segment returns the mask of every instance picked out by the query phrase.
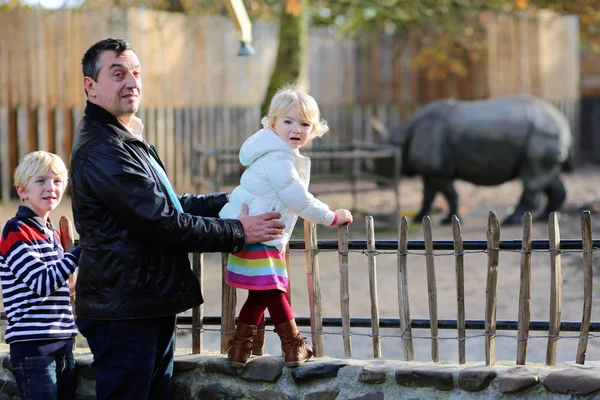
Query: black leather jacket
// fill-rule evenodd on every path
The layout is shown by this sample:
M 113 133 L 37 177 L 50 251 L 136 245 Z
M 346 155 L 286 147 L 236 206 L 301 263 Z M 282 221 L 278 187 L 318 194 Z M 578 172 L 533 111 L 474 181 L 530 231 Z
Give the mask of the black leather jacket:
M 156 317 L 176 314 L 203 303 L 199 283 L 190 269 L 188 252 L 238 252 L 244 242 L 244 230 L 239 220 L 218 219 L 218 212 L 227 201 L 225 192 L 203 196 L 185 195 L 179 198 L 184 213 L 178 212 L 171 202 L 159 176 L 150 164 L 149 157 L 153 157 L 162 165 L 153 146 L 136 138 L 113 116 L 101 107 L 88 102 L 74 140 L 69 173 L 75 226 L 80 238 L 81 254 L 76 289 L 76 316 L 85 318 L 106 320 Z

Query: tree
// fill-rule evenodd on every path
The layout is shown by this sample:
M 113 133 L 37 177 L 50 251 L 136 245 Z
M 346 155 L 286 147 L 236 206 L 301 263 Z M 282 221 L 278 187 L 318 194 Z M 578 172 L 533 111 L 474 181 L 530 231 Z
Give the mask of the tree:
M 302 64 L 302 58 L 307 38 L 308 24 L 307 16 L 308 6 L 308 0 L 286 0 L 285 5 L 280 11 L 279 42 L 276 61 L 261 108 L 261 115 L 267 115 L 270 102 L 276 91 L 281 87 L 289 83 L 297 83 L 300 76 Z

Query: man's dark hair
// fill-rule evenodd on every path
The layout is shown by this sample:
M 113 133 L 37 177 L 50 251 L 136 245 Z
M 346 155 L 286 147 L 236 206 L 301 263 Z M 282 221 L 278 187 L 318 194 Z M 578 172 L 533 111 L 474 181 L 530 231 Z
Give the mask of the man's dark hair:
M 127 41 L 120 39 L 107 38 L 96 43 L 87 50 L 82 59 L 83 76 L 92 78 L 96 82 L 101 68 L 99 64 L 99 60 L 102 53 L 107 50 L 112 51 L 118 56 L 119 56 L 127 50 L 133 50 L 131 45 Z

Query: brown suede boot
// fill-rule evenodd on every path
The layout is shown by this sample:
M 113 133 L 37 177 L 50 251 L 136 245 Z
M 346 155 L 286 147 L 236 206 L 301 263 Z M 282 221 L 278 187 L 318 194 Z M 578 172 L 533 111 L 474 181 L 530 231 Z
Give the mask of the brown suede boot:
M 248 359 L 251 354 L 253 346 L 253 334 L 256 334 L 257 325 L 249 325 L 239 322 L 238 322 L 233 339 L 229 341 L 228 359 L 231 366 L 235 368 L 242 368 L 245 366 Z
M 264 348 L 265 332 L 266 334 L 265 327 L 265 323 L 264 318 L 261 323 L 257 327 L 257 331 L 253 337 L 253 342 L 252 355 L 262 356 L 264 352 Z
M 274 327 L 281 340 L 285 364 L 288 367 L 296 367 L 302 365 L 307 360 L 311 358 L 313 354 L 312 350 L 305 337 L 301 337 L 296 325 L 295 320 L 292 320 Z

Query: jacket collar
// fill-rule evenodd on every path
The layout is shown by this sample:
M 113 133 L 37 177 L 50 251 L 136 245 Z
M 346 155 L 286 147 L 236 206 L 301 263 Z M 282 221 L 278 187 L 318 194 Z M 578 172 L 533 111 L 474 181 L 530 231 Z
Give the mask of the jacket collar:
M 41 217 L 34 212 L 33 210 L 26 206 L 20 205 L 17 210 L 16 217 L 23 219 L 27 219 L 35 223 L 40 231 L 44 232 L 49 229 L 53 230 L 55 229 L 49 216 L 47 221 L 43 221 Z
M 103 124 L 110 126 L 114 132 L 118 135 L 120 139 L 124 141 L 132 139 L 136 137 L 113 115 L 103 108 L 87 100 L 86 102 L 85 115 L 92 119 L 97 121 Z

